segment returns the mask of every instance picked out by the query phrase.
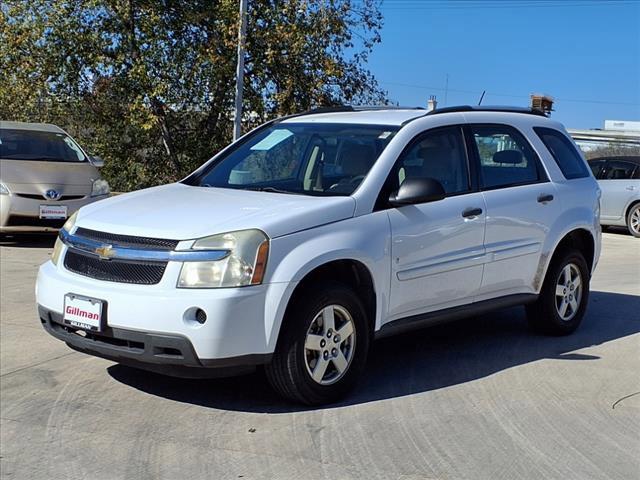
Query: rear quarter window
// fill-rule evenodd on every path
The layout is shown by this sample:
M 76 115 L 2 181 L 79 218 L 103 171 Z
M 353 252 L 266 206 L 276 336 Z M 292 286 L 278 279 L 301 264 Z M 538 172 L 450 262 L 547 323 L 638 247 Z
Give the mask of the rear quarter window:
M 582 159 L 575 146 L 564 134 L 557 130 L 549 128 L 539 127 L 534 127 L 534 130 L 550 152 L 566 179 L 573 179 L 589 177 L 589 170 Z

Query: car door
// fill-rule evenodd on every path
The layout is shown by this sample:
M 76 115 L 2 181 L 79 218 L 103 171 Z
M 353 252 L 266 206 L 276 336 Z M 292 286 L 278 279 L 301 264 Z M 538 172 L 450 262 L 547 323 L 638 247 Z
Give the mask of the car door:
M 476 191 L 472 181 L 462 127 L 454 126 L 426 131 L 414 139 L 403 152 L 391 174 L 390 181 L 396 188 L 407 178 L 434 178 L 442 184 L 446 193 L 446 198 L 434 202 L 391 208 L 388 212 L 392 235 L 392 259 L 389 307 L 389 320 L 471 302 L 481 284 L 484 253 L 483 243 L 485 219 L 485 207 L 482 194 Z
M 624 217 L 626 207 L 634 194 L 637 194 L 640 182 L 633 179 L 636 168 L 639 168 L 634 163 L 621 160 L 608 160 L 603 171 L 599 184 L 602 190 L 601 205 L 601 218 L 605 221 L 627 221 Z
M 486 227 L 484 245 L 486 252 L 486 262 L 481 286 L 476 300 L 521 293 L 534 293 L 534 281 L 540 261 L 543 243 L 550 226 L 561 212 L 561 208 L 554 208 L 558 202 L 554 187 L 549 181 L 535 152 L 523 135 L 511 126 L 482 124 L 468 126 L 479 175 L 479 184 L 486 206 Z

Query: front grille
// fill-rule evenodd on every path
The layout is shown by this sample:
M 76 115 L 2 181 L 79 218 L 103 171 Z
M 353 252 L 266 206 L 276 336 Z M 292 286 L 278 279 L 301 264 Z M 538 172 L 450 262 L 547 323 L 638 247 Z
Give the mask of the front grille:
M 13 215 L 8 218 L 6 226 L 15 226 L 38 227 L 45 227 L 54 228 L 58 229 L 62 227 L 66 221 L 66 219 L 41 219 L 37 217 L 24 216 L 20 215 Z
M 48 198 L 43 195 L 37 194 L 25 194 L 17 193 L 16 195 L 23 198 L 34 199 L 49 202 L 54 201 Z M 85 195 L 63 195 L 56 199 L 55 201 L 67 201 L 81 199 L 85 197 Z
M 104 243 L 125 247 L 169 251 L 175 249 L 179 242 L 178 240 L 174 240 L 123 235 L 97 231 L 80 227 L 75 231 L 75 235 Z
M 70 248 L 67 252 L 64 259 L 64 265 L 67 270 L 85 276 L 105 281 L 134 284 L 139 284 L 150 285 L 159 283 L 163 275 L 166 268 L 166 262 L 138 261 L 101 260 L 99 257 L 84 253 Z

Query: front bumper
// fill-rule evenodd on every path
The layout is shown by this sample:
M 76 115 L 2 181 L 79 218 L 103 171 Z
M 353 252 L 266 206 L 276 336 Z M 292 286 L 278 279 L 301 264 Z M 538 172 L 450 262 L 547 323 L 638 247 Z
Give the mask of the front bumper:
M 255 355 L 246 355 L 238 357 L 219 359 L 199 359 L 189 339 L 180 335 L 156 334 L 109 327 L 99 334 L 81 331 L 63 324 L 61 313 L 55 312 L 39 305 L 38 313 L 45 330 L 53 336 L 63 341 L 74 350 L 153 372 L 184 378 L 205 378 L 231 376 L 251 372 L 257 365 L 268 363 L 271 358 L 271 354 Z
M 44 312 L 54 312 L 50 322 L 48 313 L 40 317 L 45 319 L 44 325 L 51 334 L 84 351 L 118 361 L 123 358 L 151 365 L 168 360 L 166 356 L 159 359 L 155 347 L 172 348 L 172 343 L 178 342 L 182 358 L 173 357 L 170 363 L 191 368 L 245 364 L 267 363 L 276 345 L 270 327 L 270 304 L 267 300 L 267 294 L 282 295 L 288 284 L 269 284 L 238 288 L 206 289 L 177 289 L 175 285 L 181 263 L 169 262 L 160 283 L 153 285 L 126 284 L 93 279 L 67 271 L 61 264 L 57 266 L 49 261 L 40 267 L 36 287 L 36 301 Z M 102 300 L 107 304 L 105 331 L 99 334 L 104 337 L 143 343 L 145 355 L 130 350 L 116 349 L 102 343 L 89 343 L 75 333 L 59 329 L 59 312 L 64 312 L 64 296 L 70 293 Z M 208 319 L 201 325 L 187 314 L 196 308 L 204 310 Z M 158 344 L 158 339 L 172 338 L 170 344 Z
M 70 216 L 80 208 L 88 204 L 107 198 L 107 195 L 93 197 L 87 196 L 80 199 L 56 201 L 50 201 L 20 197 L 20 196 L 12 194 L 0 196 L 0 232 L 9 233 L 48 231 L 56 231 L 61 227 L 65 220 L 47 220 L 39 218 L 39 209 L 40 205 L 63 205 L 67 206 L 67 216 Z

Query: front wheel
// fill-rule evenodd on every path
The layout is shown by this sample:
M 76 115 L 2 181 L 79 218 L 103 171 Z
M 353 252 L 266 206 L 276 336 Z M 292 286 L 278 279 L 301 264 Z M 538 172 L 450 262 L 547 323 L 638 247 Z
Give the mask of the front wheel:
M 640 202 L 631 207 L 627 216 L 627 227 L 630 233 L 636 238 L 640 238 Z
M 566 335 L 575 331 L 581 322 L 588 303 L 590 274 L 587 264 L 581 252 L 577 250 L 566 250 L 561 252 L 553 259 L 546 276 L 538 300 L 534 303 L 527 306 L 527 317 L 530 323 L 535 329 L 551 335 Z
M 368 352 L 371 334 L 364 307 L 355 292 L 343 284 L 331 283 L 318 284 L 298 294 L 289 308 L 281 328 L 281 335 L 272 361 L 265 369 L 269 382 L 276 391 L 288 399 L 310 405 L 318 405 L 336 401 L 346 394 L 354 385 L 364 368 Z

